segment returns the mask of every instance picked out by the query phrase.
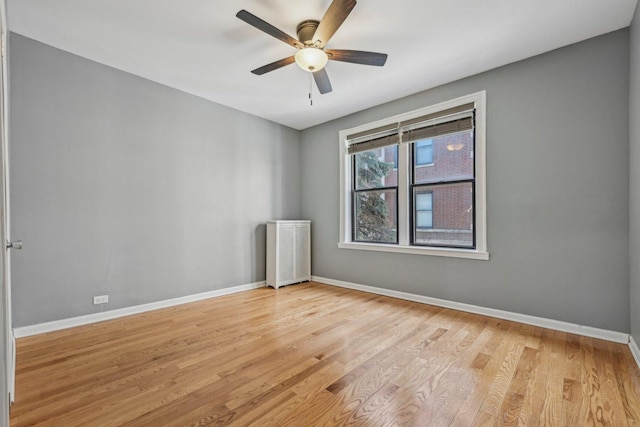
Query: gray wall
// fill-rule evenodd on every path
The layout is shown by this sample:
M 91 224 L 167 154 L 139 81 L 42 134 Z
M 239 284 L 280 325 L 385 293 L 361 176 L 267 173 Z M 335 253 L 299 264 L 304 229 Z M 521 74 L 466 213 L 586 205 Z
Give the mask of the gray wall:
M 25 241 L 25 249 L 13 256 L 13 326 L 21 326 L 264 280 L 264 220 L 272 218 L 307 218 L 313 221 L 313 271 L 315 275 L 625 332 L 629 332 L 629 115 L 629 32 L 622 30 L 317 126 L 298 132 L 74 56 L 12 33 L 10 42 L 12 235 Z M 488 211 L 488 242 L 491 261 L 480 261 L 338 249 L 339 202 L 338 131 L 484 89 L 487 93 Z M 634 332 L 638 331 L 638 274 L 633 272 Z M 110 294 L 108 306 L 91 306 L 92 295 Z M 639 244 L 637 224 L 632 224 L 632 247 Z M 633 149 L 639 143 L 632 130 L 632 162 L 640 162 Z
M 640 344 L 640 9 L 636 8 L 630 31 L 630 91 L 629 100 L 630 106 L 629 110 L 630 124 L 630 294 L 631 334 L 636 342 Z
M 303 131 L 302 138 L 302 216 L 313 221 L 312 251 L 313 275 L 478 305 L 623 332 L 629 332 L 629 214 L 628 105 L 629 83 L 629 30 L 622 30 L 389 103 Z M 338 131 L 485 89 L 487 93 L 487 161 L 488 245 L 491 261 L 482 261 L 338 249 L 339 219 L 339 174 Z
M 24 250 L 14 253 L 12 267 L 14 327 L 44 322 L 265 280 L 265 220 L 300 217 L 299 132 L 67 53 L 12 33 L 10 39 L 10 136 L 12 237 L 24 240 Z M 105 306 L 92 306 L 92 295 L 109 294 L 110 302 Z

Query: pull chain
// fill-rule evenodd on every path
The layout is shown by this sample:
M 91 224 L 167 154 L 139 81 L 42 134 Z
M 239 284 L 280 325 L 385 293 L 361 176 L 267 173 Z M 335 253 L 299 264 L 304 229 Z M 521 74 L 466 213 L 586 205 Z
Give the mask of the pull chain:
M 309 95 L 310 105 L 313 106 L 312 89 L 312 75 L 311 73 L 307 73 L 309 74 Z

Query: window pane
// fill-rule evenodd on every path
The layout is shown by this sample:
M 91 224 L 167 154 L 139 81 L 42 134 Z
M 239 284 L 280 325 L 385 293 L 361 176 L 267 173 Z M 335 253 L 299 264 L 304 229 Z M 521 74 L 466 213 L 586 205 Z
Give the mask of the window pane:
M 415 203 L 414 208 L 414 244 L 425 245 L 474 248 L 473 211 L 473 184 L 468 183 L 445 184 L 414 188 Z M 427 195 L 431 195 L 431 210 L 424 210 L 418 209 L 426 205 L 421 201 Z M 431 228 L 426 228 L 429 221 Z M 431 218 L 427 217 L 430 213 Z
M 397 186 L 397 144 L 355 154 L 355 189 L 365 189 Z
M 424 141 L 431 141 L 431 165 L 424 167 L 425 163 L 419 163 L 425 158 L 426 154 L 421 158 L 420 150 L 424 150 L 424 146 L 420 147 L 421 140 L 413 144 L 416 151 L 414 157 L 414 183 L 418 184 L 425 183 L 434 183 L 446 181 L 451 181 L 474 178 L 474 160 L 473 156 L 474 144 L 474 135 L 473 130 L 467 131 L 444 135 L 432 138 Z
M 416 209 L 420 211 L 425 210 L 432 210 L 432 195 L 431 191 L 426 193 L 417 193 L 416 196 Z
M 433 150 L 432 139 L 427 139 L 425 140 L 417 141 L 415 144 L 415 151 L 416 165 L 424 165 L 433 163 Z
M 429 210 L 430 211 L 417 211 L 416 222 L 416 227 L 419 228 L 432 228 L 433 226 L 433 212 Z
M 415 224 L 417 228 L 432 228 L 433 214 L 433 195 L 431 191 L 427 191 L 429 192 L 416 193 L 414 202 L 416 211 L 415 220 Z
M 354 198 L 355 211 L 354 214 L 354 240 L 366 242 L 393 243 L 397 243 L 397 193 L 395 189 L 378 191 L 376 190 L 359 192 L 355 193 Z

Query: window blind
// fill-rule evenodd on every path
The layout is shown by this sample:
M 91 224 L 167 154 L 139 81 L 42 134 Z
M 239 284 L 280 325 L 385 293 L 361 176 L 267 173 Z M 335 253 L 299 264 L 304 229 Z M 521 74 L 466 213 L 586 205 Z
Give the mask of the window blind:
M 474 103 L 468 103 L 434 113 L 391 124 L 352 134 L 347 136 L 348 153 L 353 154 L 395 144 L 412 142 L 441 135 L 459 132 L 474 129 Z
M 465 116 L 451 117 L 446 121 L 437 123 L 423 122 L 421 125 L 403 128 L 402 142 L 405 143 L 418 141 L 423 139 L 432 138 L 437 136 L 465 131 L 473 129 L 473 114 L 472 112 Z
M 379 148 L 390 145 L 398 144 L 398 123 L 393 124 L 387 125 L 347 136 L 348 146 L 348 153 L 352 154 Z

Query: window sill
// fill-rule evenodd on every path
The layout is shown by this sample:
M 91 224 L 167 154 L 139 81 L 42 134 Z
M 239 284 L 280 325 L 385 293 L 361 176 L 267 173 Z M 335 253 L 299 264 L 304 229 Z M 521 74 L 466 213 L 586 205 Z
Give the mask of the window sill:
M 471 259 L 482 260 L 489 260 L 489 253 L 484 251 L 449 248 L 436 248 L 430 247 L 408 246 L 381 244 L 343 242 L 339 242 L 338 247 L 343 249 L 367 250 L 371 251 L 400 253 L 421 255 Z

